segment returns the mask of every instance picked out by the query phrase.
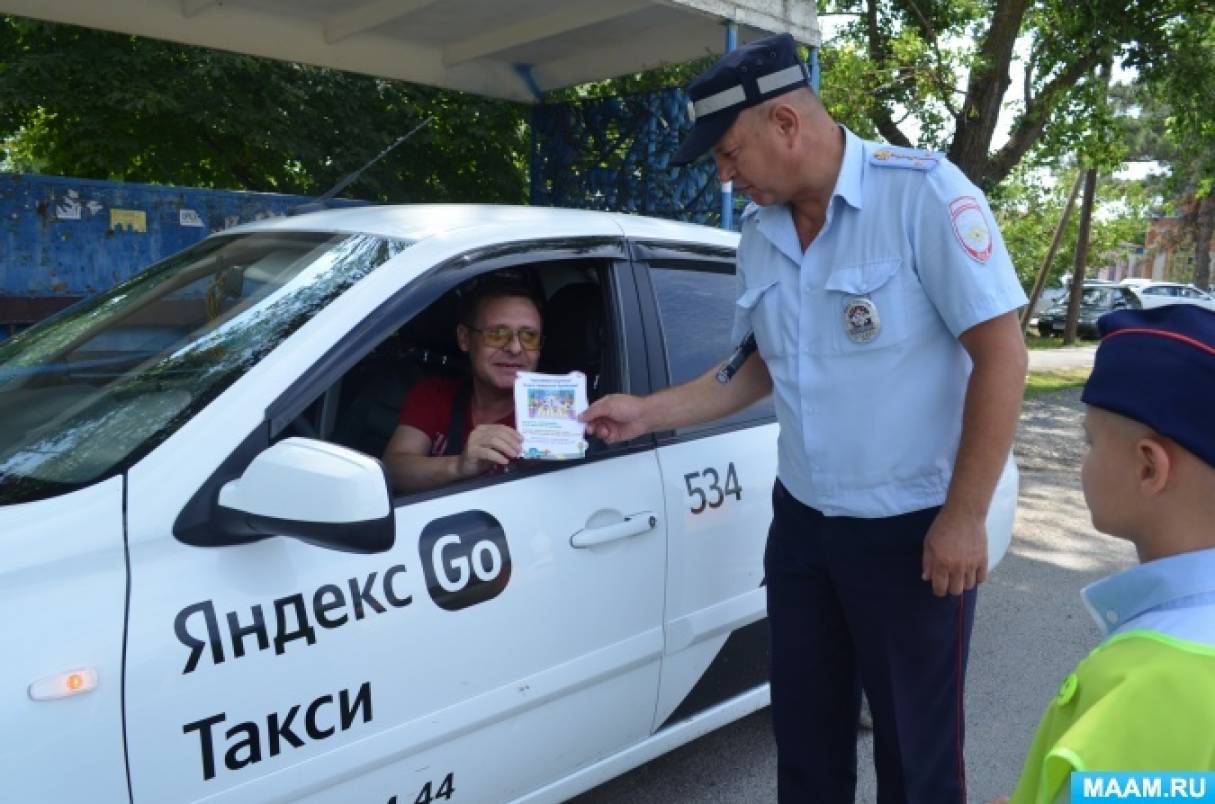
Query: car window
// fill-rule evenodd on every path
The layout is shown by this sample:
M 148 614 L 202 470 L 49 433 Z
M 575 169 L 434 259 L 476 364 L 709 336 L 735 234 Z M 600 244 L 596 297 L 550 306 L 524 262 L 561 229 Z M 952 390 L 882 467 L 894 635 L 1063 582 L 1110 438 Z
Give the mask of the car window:
M 266 232 L 213 237 L 0 344 L 0 502 L 24 501 L 61 493 L 105 477 L 146 452 L 167 437 L 342 292 L 409 244 L 368 235 Z
M 684 383 L 723 363 L 737 346 L 730 341 L 738 286 L 732 269 L 719 264 L 671 262 L 652 265 L 651 278 L 657 301 L 670 380 L 673 385 Z M 768 397 L 726 419 L 700 426 L 679 430 L 680 435 L 704 429 L 774 417 L 773 401 Z
M 1113 290 L 1107 287 L 1091 287 L 1083 290 L 1082 299 L 1082 305 L 1088 306 L 1107 307 L 1112 305 L 1114 297 Z
M 1146 295 L 1158 296 L 1167 295 L 1167 289 L 1160 287 L 1149 287 L 1142 290 L 1142 292 Z
M 330 395 L 322 396 L 308 415 L 317 422 L 332 420 L 332 427 L 316 427 L 322 437 L 380 459 L 397 428 L 406 398 L 422 381 L 466 384 L 469 374 L 467 356 L 458 349 L 455 330 L 459 317 L 461 295 L 471 287 L 467 282 L 444 293 L 379 343 L 340 379 Z M 581 371 L 587 378 L 588 399 L 621 390 L 615 321 L 610 306 L 611 261 L 591 258 L 532 263 L 511 268 L 512 273 L 525 279 L 544 300 L 543 319 L 544 341 L 536 371 L 555 374 Z M 469 485 L 507 480 L 523 471 L 560 469 L 556 462 L 528 463 L 502 475 L 484 476 L 416 494 L 420 498 L 467 489 Z M 587 456 L 612 449 L 594 440 Z M 334 407 L 333 416 L 326 416 L 322 410 L 327 398 Z M 579 461 L 568 461 L 561 466 L 576 466 Z

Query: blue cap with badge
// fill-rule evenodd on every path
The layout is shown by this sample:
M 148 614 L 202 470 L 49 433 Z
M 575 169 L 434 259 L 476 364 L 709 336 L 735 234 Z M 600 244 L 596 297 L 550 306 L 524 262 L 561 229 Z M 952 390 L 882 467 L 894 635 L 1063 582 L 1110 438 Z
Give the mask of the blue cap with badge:
M 695 125 L 672 159 L 673 165 L 684 165 L 696 159 L 711 148 L 726 132 L 742 110 L 793 90 L 810 86 L 809 71 L 798 55 L 795 41 L 791 35 L 784 33 L 762 38 L 741 46 L 726 54 L 688 86 L 689 110 Z
M 1193 305 L 1175 304 L 1149 309 L 1115 311 L 1100 318 L 1097 323 L 1102 339 L 1096 354 L 1093 370 L 1081 396 L 1084 402 L 1139 421 L 1175 442 L 1215 467 L 1215 426 L 1212 422 L 1211 402 L 1215 399 L 1215 312 Z

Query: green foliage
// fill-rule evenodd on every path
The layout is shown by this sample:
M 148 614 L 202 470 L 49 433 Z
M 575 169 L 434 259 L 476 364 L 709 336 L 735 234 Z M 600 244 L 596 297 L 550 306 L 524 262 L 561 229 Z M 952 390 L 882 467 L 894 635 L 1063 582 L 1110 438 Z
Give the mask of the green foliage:
M 363 175 L 347 192 L 357 197 L 391 202 L 476 200 L 518 203 L 526 198 L 527 111 L 519 105 L 336 71 L 13 17 L 0 17 L 0 158 L 16 169 L 83 177 L 319 195 L 431 114 L 436 120 Z
M 1027 377 L 1024 395 L 1026 399 L 1067 390 L 1083 387 L 1091 373 L 1090 369 L 1072 369 L 1063 371 L 1039 372 L 1030 373 Z M 1076 345 L 1084 345 L 1083 341 Z M 1058 343 L 1062 345 L 1062 338 Z
M 990 190 L 1024 160 L 1041 167 L 1079 156 L 1081 163 L 1109 169 L 1123 159 L 1122 133 L 1108 106 L 1103 102 L 1105 81 L 1097 69 L 1110 62 L 1149 72 L 1171 61 L 1180 47 L 1191 47 L 1210 32 L 1210 4 L 1191 0 L 923 0 L 817 0 L 820 17 L 845 19 L 836 37 L 823 45 L 824 95 L 846 119 L 864 116 L 872 122 L 867 128 L 886 138 L 947 152 L 971 178 Z M 1009 141 L 997 135 L 997 116 L 1004 112 L 1010 116 Z M 1193 104 L 1198 118 L 1210 118 L 1212 105 Z M 1211 53 L 1210 46 L 1193 61 L 1205 64 Z
M 1133 100 L 1141 104 L 1145 147 L 1154 151 L 1154 157 L 1170 163 L 1172 179 L 1167 190 L 1176 195 L 1209 196 L 1215 178 L 1215 12 L 1176 19 L 1171 28 L 1177 47 L 1169 60 L 1144 66 Z
M 1181 281 L 1192 281 L 1200 287 L 1208 287 L 1211 273 L 1208 246 L 1215 234 L 1215 13 L 1209 7 L 1202 12 L 1179 17 L 1168 23 L 1175 51 L 1169 59 L 1144 65 L 1134 86 L 1120 89 L 1119 105 L 1129 111 L 1127 128 L 1132 146 L 1144 156 L 1167 164 L 1167 178 L 1157 184 L 1166 201 L 1164 210 L 1180 217 L 1182 227 L 1176 245 L 1184 249 L 1170 264 L 1169 273 Z
M 1023 166 L 989 196 L 993 210 L 1023 288 L 1028 292 L 1047 253 L 1075 177 L 1075 171 L 1050 172 Z M 1098 182 L 1093 221 L 1091 227 L 1086 276 L 1094 277 L 1098 269 L 1127 259 L 1128 255 L 1144 243 L 1153 199 L 1140 183 L 1105 179 Z M 1047 287 L 1057 286 L 1062 275 L 1071 273 L 1078 236 L 1079 202 L 1078 197 L 1060 246 L 1048 272 Z
M 611 79 L 574 86 L 546 93 L 544 103 L 563 103 L 601 97 L 630 95 L 685 86 L 715 61 L 714 56 L 706 56 L 687 63 L 668 65 L 647 72 L 625 75 Z

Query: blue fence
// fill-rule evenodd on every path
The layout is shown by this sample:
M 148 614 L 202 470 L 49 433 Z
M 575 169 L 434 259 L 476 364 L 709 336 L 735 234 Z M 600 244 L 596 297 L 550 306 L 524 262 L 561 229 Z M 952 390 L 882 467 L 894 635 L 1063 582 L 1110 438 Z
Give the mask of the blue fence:
M 0 339 L 86 296 L 107 289 L 141 269 L 214 233 L 241 223 L 282 215 L 310 199 L 299 196 L 199 189 L 31 175 L 0 173 Z M 721 194 L 711 160 L 676 169 L 669 161 L 690 125 L 685 94 L 677 88 L 658 92 L 536 107 L 532 115 L 531 204 L 627 212 L 718 226 L 721 220 Z
M 530 166 L 530 201 L 535 205 L 621 211 L 717 226 L 721 223 L 721 190 L 711 160 L 674 168 L 669 162 L 690 125 L 686 94 L 677 88 L 650 93 L 594 99 L 565 104 L 537 106 L 532 115 L 532 150 Z M 734 207 L 740 210 L 744 204 L 740 198 Z
M 153 263 L 221 230 L 243 223 L 282 215 L 310 199 L 292 195 L 224 191 L 17 174 L 0 174 L 0 338 L 5 336 L 84 297 L 106 289 Z

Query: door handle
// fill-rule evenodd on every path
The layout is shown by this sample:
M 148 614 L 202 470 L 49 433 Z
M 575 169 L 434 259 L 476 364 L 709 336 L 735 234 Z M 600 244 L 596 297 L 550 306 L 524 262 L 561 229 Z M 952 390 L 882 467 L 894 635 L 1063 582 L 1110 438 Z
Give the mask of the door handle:
M 656 516 L 649 512 L 642 512 L 625 517 L 623 521 L 607 525 L 586 528 L 575 533 L 570 540 L 571 546 L 577 548 L 586 548 L 642 534 L 654 529 L 658 523 Z

